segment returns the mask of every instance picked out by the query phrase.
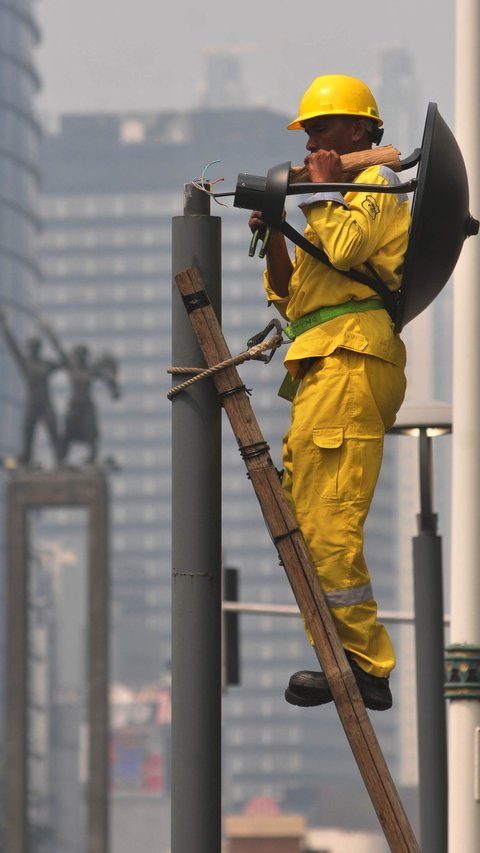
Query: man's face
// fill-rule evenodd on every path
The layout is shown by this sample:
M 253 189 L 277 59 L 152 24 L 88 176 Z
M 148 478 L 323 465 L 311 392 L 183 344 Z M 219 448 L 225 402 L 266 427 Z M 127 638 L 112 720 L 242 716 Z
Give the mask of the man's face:
M 309 152 L 314 152 L 320 150 L 335 150 L 339 155 L 350 153 L 355 147 L 354 143 L 358 140 L 358 121 L 348 116 L 325 116 L 323 117 L 314 117 L 303 122 L 303 127 L 308 137 L 306 147 Z

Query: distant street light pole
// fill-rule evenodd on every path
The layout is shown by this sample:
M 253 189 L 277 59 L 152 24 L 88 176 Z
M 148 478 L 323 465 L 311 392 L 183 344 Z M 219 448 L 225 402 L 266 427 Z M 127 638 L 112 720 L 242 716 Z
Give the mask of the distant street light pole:
M 400 411 L 392 433 L 417 435 L 419 444 L 420 512 L 417 517 L 418 533 L 413 539 L 413 568 L 414 592 L 418 748 L 420 825 L 422 853 L 447 853 L 448 821 L 446 712 L 444 694 L 444 618 L 441 538 L 437 533 L 437 517 L 433 510 L 432 437 L 451 432 L 451 406 L 433 402 L 425 405 L 405 405 Z
M 480 835 L 480 574 L 479 564 L 480 544 L 480 447 L 479 434 L 480 412 L 480 348 L 478 344 L 480 321 L 480 243 L 468 240 L 456 267 L 453 287 L 454 309 L 453 387 L 452 500 L 451 621 L 450 645 L 447 656 L 449 711 L 449 853 L 477 853 Z M 471 209 L 478 214 L 480 207 L 480 82 L 478 70 L 478 58 L 480 47 L 480 0 L 456 0 L 456 99 L 455 134 L 463 154 L 473 196 L 470 200 Z

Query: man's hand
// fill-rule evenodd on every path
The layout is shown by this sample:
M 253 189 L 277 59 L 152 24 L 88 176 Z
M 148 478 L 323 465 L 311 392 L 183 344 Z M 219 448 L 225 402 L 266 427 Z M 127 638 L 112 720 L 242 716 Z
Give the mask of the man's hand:
M 260 231 L 262 238 L 267 228 L 265 224 L 262 219 L 262 211 L 252 211 L 249 219 L 248 224 L 252 233 L 255 233 L 257 230 Z
M 249 225 L 253 234 L 249 250 L 249 256 L 254 257 L 259 238 L 262 242 L 262 245 L 259 254 L 259 258 L 264 258 L 268 250 L 272 233 L 270 228 L 263 222 L 260 211 L 253 211 L 249 219 Z
M 310 153 L 305 158 L 304 162 L 308 172 L 310 180 L 315 183 L 341 183 L 345 181 L 345 174 L 342 168 L 340 156 L 333 150 L 325 150 L 321 149 Z
M 258 233 L 259 237 L 265 241 L 261 256 L 266 256 L 270 286 L 282 299 L 288 295 L 288 287 L 293 268 L 288 252 L 284 236 L 281 232 L 269 229 L 263 220 L 261 211 L 252 211 L 249 218 L 248 224 L 254 235 Z M 256 242 L 255 236 L 251 242 Z

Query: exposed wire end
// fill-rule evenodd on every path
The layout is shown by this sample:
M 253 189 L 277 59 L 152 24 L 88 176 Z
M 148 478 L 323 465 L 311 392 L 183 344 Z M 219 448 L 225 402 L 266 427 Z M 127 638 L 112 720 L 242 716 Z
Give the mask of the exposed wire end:
M 209 188 L 224 180 L 222 177 L 211 180 L 206 178 L 206 174 L 209 168 L 215 164 L 222 162 L 219 160 L 215 160 L 206 165 L 199 179 L 192 180 L 191 183 L 198 189 L 208 194 L 214 199 L 216 203 L 222 206 L 227 206 L 227 205 L 219 201 L 215 193 Z

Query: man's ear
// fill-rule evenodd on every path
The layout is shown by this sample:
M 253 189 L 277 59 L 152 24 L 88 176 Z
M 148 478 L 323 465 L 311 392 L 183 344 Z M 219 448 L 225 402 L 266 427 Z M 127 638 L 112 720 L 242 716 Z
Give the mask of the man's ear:
M 369 139 L 368 129 L 366 120 L 361 118 L 355 119 L 354 118 L 352 122 L 351 129 L 352 142 L 357 142 L 362 141 L 364 137 Z

